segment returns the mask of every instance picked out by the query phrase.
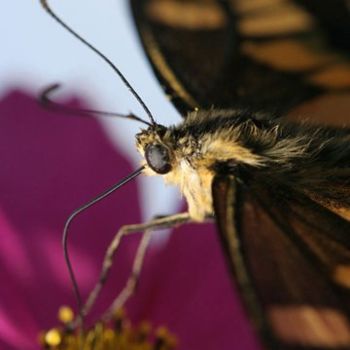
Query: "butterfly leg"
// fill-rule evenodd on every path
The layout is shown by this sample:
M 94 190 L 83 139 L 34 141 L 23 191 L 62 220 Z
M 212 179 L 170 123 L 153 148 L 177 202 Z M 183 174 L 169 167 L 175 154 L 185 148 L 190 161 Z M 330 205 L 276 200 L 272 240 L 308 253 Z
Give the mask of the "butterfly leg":
M 145 232 L 135 257 L 132 274 L 128 280 L 126 286 L 116 299 L 115 303 L 118 297 L 126 294 L 130 294 L 130 290 L 134 290 L 141 268 L 146 249 L 150 239 L 151 231 L 158 229 L 170 228 L 190 221 L 190 217 L 187 212 L 154 219 L 147 223 L 142 224 L 128 225 L 121 227 L 115 236 L 107 249 L 103 262 L 102 269 L 100 273 L 98 281 L 89 296 L 82 310 L 83 315 L 87 315 L 91 309 L 105 283 L 112 265 L 114 256 L 120 244 L 121 240 L 124 236 L 138 232 Z
M 137 287 L 138 282 L 141 272 L 145 255 L 151 238 L 152 232 L 152 228 L 144 231 L 143 235 L 135 256 L 133 264 L 132 271 L 123 289 L 114 300 L 111 305 L 103 316 L 103 319 L 106 320 L 110 319 L 113 314 L 115 310 L 121 309 L 126 302 L 134 293 Z

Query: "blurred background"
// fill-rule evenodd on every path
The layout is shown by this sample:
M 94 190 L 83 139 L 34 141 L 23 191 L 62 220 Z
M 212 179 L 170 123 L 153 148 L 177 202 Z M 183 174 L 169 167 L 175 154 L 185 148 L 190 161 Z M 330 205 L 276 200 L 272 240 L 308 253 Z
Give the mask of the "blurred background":
M 56 96 L 58 101 L 62 101 L 69 96 L 75 96 L 84 99 L 92 108 L 125 113 L 131 112 L 144 117 L 144 112 L 109 67 L 92 52 L 80 43 L 48 16 L 37 1 L 26 2 L 16 0 L 4 3 L 0 14 L 0 31 L 2 46 L 0 64 L 0 98 L 13 89 L 20 89 L 36 97 L 41 89 L 51 83 L 60 82 L 64 86 Z M 156 81 L 142 50 L 129 9 L 128 1 L 120 0 L 107 0 L 102 3 L 93 0 L 61 1 L 54 0 L 50 2 L 56 13 L 117 65 L 144 100 L 159 122 L 165 125 L 178 122 L 180 117 L 171 104 L 166 100 L 158 82 Z M 173 213 L 178 206 L 179 196 L 176 189 L 163 186 L 159 179 L 140 178 L 136 180 L 140 183 L 140 200 L 148 205 L 142 205 L 143 220 L 157 214 Z M 112 119 L 100 118 L 99 122 L 110 140 L 130 161 L 136 169 L 140 160 L 134 146 L 134 136 L 141 126 L 134 122 Z M 152 197 L 152 201 L 146 200 Z

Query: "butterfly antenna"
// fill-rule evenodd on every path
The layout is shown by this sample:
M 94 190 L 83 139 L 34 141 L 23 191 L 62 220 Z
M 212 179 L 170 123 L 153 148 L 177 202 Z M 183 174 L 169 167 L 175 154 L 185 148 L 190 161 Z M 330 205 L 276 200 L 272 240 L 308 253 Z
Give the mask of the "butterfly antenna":
M 147 114 L 150 120 L 152 125 L 156 125 L 155 120 L 151 112 L 141 98 L 134 89 L 123 74 L 121 72 L 113 63 L 113 62 L 91 44 L 82 37 L 69 26 L 54 13 L 49 5 L 47 0 L 40 0 L 42 7 L 47 11 L 49 15 L 76 38 L 94 52 L 110 66 L 116 74 L 117 74 L 124 84 L 136 99 L 141 106 Z
M 70 215 L 65 224 L 63 232 L 62 241 L 63 249 L 64 253 L 64 257 L 72 284 L 74 292 L 77 302 L 78 309 L 79 311 L 77 323 L 82 329 L 84 325 L 84 319 L 85 315 L 83 311 L 83 304 L 80 291 L 71 261 L 69 254 L 68 246 L 69 228 L 74 218 L 81 213 L 95 204 L 107 197 L 115 191 L 139 175 L 143 171 L 144 165 L 138 169 L 93 199 L 76 210 Z
M 51 95 L 58 89 L 62 86 L 56 83 L 46 87 L 39 95 L 39 99 L 40 103 L 51 110 L 58 112 L 64 112 L 73 114 L 77 115 L 88 116 L 93 117 L 94 114 L 98 114 L 102 116 L 111 117 L 117 117 L 125 119 L 129 119 L 143 123 L 149 126 L 152 126 L 152 124 L 131 113 L 126 115 L 118 113 L 89 109 L 81 109 L 71 108 L 56 102 L 51 99 Z

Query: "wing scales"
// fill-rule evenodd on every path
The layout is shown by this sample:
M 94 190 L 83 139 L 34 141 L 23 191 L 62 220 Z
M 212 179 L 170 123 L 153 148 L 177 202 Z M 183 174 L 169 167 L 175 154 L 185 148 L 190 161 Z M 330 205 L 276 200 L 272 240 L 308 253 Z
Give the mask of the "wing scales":
M 216 178 L 213 187 L 213 195 L 215 210 L 221 235 L 231 268 L 235 275 L 247 305 L 249 314 L 262 334 L 268 348 L 294 349 L 350 349 L 350 325 L 349 321 L 350 309 L 349 277 L 348 268 L 350 264 L 350 223 L 304 196 L 287 194 L 277 186 L 273 189 L 259 188 L 258 184 L 248 188 L 232 178 Z M 237 260 L 237 253 L 241 258 Z

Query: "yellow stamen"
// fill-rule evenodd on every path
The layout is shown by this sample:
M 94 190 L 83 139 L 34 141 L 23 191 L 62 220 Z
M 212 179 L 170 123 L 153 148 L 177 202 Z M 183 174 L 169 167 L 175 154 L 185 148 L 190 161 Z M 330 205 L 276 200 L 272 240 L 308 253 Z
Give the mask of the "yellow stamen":
M 63 323 L 63 328 L 54 328 L 45 333 L 41 342 L 44 349 L 51 350 L 131 350 L 171 350 L 175 349 L 176 343 L 176 339 L 166 328 L 161 327 L 154 333 L 151 326 L 148 322 L 143 322 L 137 327 L 133 327 L 129 319 L 126 318 L 124 310 L 119 310 L 115 315 L 113 320 L 109 323 L 99 322 L 90 328 L 83 331 L 76 330 L 71 329 L 74 319 L 74 315 L 71 309 L 67 307 L 61 307 L 58 314 L 59 320 Z
M 63 306 L 59 308 L 58 317 L 59 321 L 60 321 L 64 324 L 70 323 L 72 322 L 74 318 L 74 314 L 71 308 L 67 306 Z
M 61 335 L 58 329 L 54 328 L 54 329 L 49 330 L 45 335 L 44 339 L 47 344 L 51 347 L 55 347 L 59 345 L 61 342 Z

